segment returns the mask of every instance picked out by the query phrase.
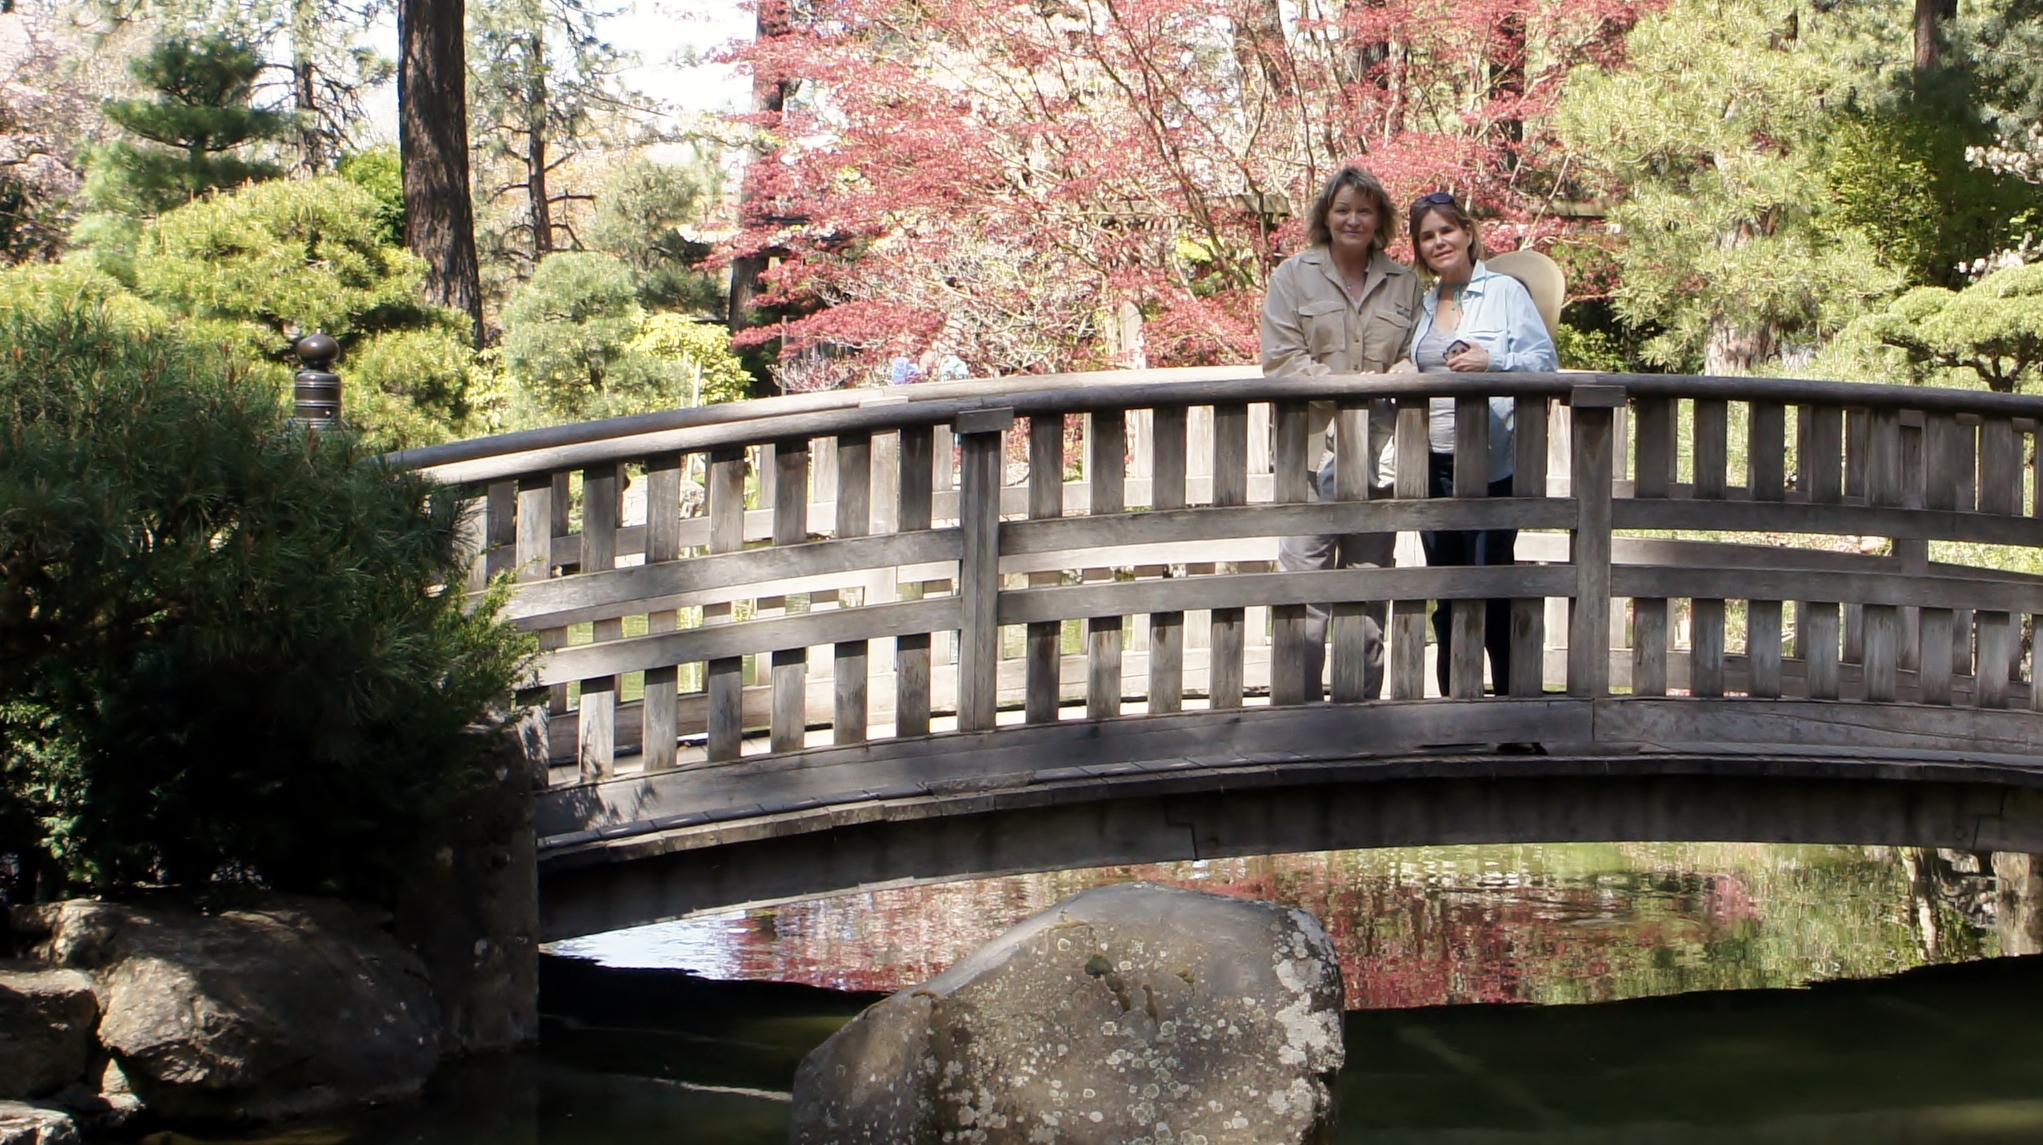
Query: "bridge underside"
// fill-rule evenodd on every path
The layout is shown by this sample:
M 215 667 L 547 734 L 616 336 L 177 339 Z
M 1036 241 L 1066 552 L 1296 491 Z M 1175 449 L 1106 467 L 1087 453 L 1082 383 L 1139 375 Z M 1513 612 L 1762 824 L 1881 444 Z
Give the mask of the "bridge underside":
M 1497 842 L 1692 840 L 1877 844 L 2043 852 L 2043 718 L 2033 714 L 1809 701 L 1555 698 L 1259 708 L 929 737 L 613 779 L 540 797 L 542 932 L 550 941 L 738 906 L 796 900 L 876 886 L 1077 867 L 1331 849 Z M 1494 745 L 1539 741 L 1547 755 L 1501 754 Z

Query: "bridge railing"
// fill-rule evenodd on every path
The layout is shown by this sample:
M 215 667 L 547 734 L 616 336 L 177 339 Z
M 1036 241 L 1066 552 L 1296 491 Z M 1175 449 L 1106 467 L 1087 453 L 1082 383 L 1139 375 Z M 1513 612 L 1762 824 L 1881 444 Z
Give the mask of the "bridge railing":
M 1259 704 L 1285 706 L 1364 699 L 1365 602 L 1388 602 L 1386 700 L 1429 698 L 1428 602 L 1454 610 L 1450 696 L 1483 696 L 1483 601 L 1511 599 L 1512 678 L 1488 682 L 1498 695 L 1754 697 L 2006 707 L 2043 701 L 2025 682 L 2025 617 L 2043 612 L 2043 578 L 2008 570 L 1990 546 L 2043 547 L 2031 453 L 2043 400 L 1978 392 L 1784 380 L 1581 374 L 1426 375 L 1267 379 L 1251 367 L 1102 373 L 837 392 L 621 419 L 410 451 L 393 459 L 474 494 L 475 589 L 498 573 L 518 580 L 509 614 L 547 646 L 528 697 L 551 712 L 560 784 L 894 737 Z M 1517 528 L 1516 566 L 1420 568 L 1407 542 L 1396 567 L 1277 572 L 1282 536 Z M 1428 399 L 1456 400 L 1455 497 L 1427 498 Z M 1516 402 L 1513 495 L 1487 498 L 1489 395 Z M 1305 675 L 1306 607 L 1332 601 L 1327 689 Z M 1390 496 L 1372 496 L 1371 418 L 1393 421 Z M 1314 428 L 1330 416 L 1336 499 L 1310 494 L 1323 446 Z M 1970 559 L 1931 561 L 1937 541 Z

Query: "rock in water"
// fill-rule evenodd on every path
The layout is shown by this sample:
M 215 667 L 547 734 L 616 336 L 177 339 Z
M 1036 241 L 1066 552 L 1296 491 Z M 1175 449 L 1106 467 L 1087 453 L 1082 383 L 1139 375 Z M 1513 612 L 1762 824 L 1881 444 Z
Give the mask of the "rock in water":
M 437 1019 L 424 966 L 346 905 L 304 899 L 285 906 L 212 915 L 81 901 L 17 908 L 15 927 L 41 940 L 34 954 L 50 964 L 92 974 L 102 1003 L 97 1038 L 151 1112 L 164 1118 L 256 1120 L 301 1115 L 357 1102 L 407 1097 L 418 1093 L 438 1060 Z
M 33 1097 L 57 1091 L 85 1075 L 97 1048 L 94 1033 L 99 1011 L 90 977 L 71 970 L 0 971 L 0 1099 Z
M 1270 1145 L 1317 1140 L 1332 1124 L 1329 1076 L 1342 1066 L 1342 980 L 1333 946 L 1311 914 L 1265 903 L 1136 883 L 1089 890 L 1025 922 L 922 986 L 898 993 L 864 1012 L 805 1059 L 795 1081 L 793 1141 L 800 1145 L 964 1143 L 1050 1145 Z

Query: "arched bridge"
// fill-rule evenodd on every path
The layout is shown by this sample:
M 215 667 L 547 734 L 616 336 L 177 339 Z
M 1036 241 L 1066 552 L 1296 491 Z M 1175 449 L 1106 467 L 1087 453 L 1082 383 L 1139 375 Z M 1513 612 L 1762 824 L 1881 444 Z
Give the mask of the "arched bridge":
M 2043 695 L 2031 687 L 2030 618 L 2043 611 L 2043 578 L 2020 570 L 2043 541 L 2032 449 L 2043 400 L 1980 392 L 1765 379 L 1575 374 L 1265 378 L 1256 369 L 1212 368 L 1019 378 L 808 395 L 550 429 L 413 451 L 396 460 L 473 492 L 477 577 L 515 576 L 510 613 L 548 648 L 528 698 L 546 712 L 554 758 L 537 804 L 544 937 L 559 938 L 721 908 L 909 880 L 1105 863 L 1308 849 L 1467 841 L 1642 839 L 1844 841 L 2043 851 Z M 1274 563 L 1281 536 L 1404 533 L 1397 567 L 1283 573 Z M 1420 529 L 1521 529 L 1515 567 L 1424 568 L 1408 535 Z M 1454 498 L 1427 499 L 1427 400 L 1458 402 Z M 1517 403 L 1513 495 L 1485 498 L 1489 394 Z M 1509 598 L 1512 678 L 1485 683 L 1479 633 L 1487 598 Z M 1365 604 L 1387 601 L 1384 699 L 1364 698 Z M 1448 697 L 1432 694 L 1428 602 L 1454 611 Z M 1333 602 L 1325 679 L 1307 678 L 1307 605 Z M 1393 423 L 1391 496 L 1371 496 L 1370 420 Z M 1310 492 L 1330 417 L 1335 498 Z

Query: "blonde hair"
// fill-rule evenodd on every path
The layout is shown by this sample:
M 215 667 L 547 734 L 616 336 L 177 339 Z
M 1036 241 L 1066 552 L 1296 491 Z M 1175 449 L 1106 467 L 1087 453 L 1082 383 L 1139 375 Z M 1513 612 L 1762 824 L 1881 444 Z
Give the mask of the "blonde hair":
M 1335 199 L 1343 188 L 1352 188 L 1370 200 L 1378 216 L 1378 225 L 1372 250 L 1386 250 L 1394 234 L 1395 211 L 1381 183 L 1365 168 L 1351 164 L 1343 167 L 1329 179 L 1315 201 L 1308 221 L 1307 238 L 1311 246 L 1326 246 L 1331 244 L 1331 234 L 1327 219 Z

